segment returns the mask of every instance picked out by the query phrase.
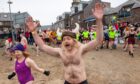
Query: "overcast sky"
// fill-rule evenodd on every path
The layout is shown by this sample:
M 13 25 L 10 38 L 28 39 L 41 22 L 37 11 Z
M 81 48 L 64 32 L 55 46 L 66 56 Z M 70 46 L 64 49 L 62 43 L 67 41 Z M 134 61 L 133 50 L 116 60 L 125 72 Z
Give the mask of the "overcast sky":
M 12 11 L 12 12 L 16 12 L 20 11 L 23 12 L 27 12 L 35 19 L 40 20 L 40 21 L 42 25 L 47 25 L 51 24 L 51 23 L 56 21 L 56 17 L 59 15 L 60 15 L 65 12 L 69 12 L 70 10 L 71 4 L 73 0 L 10 0 L 14 3 L 11 5 Z M 10 11 L 8 9 L 8 3 L 7 5 L 8 0 L 0 0 L 0 12 L 6 12 Z M 111 6 L 114 7 L 115 7 L 128 0 L 104 0 L 102 1 L 111 2 Z M 87 1 L 89 0 L 85 0 L 83 1 Z

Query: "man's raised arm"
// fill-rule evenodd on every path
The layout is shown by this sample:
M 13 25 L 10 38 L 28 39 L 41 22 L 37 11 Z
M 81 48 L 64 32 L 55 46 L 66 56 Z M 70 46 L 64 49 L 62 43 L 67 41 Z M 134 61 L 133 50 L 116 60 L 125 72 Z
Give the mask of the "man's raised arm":
M 93 15 L 96 19 L 96 24 L 97 26 L 96 31 L 97 35 L 96 39 L 91 41 L 88 43 L 83 45 L 83 52 L 86 52 L 96 48 L 97 46 L 98 45 L 102 43 L 103 39 L 103 25 L 102 21 L 103 17 L 104 7 L 102 3 L 97 3 L 96 2 L 95 7 L 96 8 L 92 9 Z
M 40 49 L 46 52 L 47 54 L 55 56 L 59 56 L 59 50 L 61 49 L 57 48 L 54 48 L 49 46 L 45 44 L 43 40 L 41 39 L 37 33 L 36 29 L 38 25 L 38 23 L 34 22 L 33 21 L 32 17 L 28 17 L 26 21 L 26 23 L 27 27 L 32 34 L 36 44 L 38 45 Z

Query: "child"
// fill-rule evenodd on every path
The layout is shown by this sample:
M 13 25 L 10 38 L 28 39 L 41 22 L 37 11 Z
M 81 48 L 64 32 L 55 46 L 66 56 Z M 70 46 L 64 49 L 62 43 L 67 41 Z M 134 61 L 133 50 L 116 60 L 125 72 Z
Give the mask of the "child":
M 9 51 L 8 50 L 12 45 L 12 37 L 11 39 L 10 37 L 6 39 L 5 42 L 5 52 L 2 54 L 5 55 L 5 54 L 9 56 Z
M 47 77 L 50 73 L 50 72 L 38 67 L 35 62 L 31 59 L 30 60 L 29 55 L 25 50 L 24 46 L 20 43 L 16 45 L 11 49 L 14 51 L 14 55 L 16 59 L 15 61 L 14 70 L 15 70 L 12 74 L 8 75 L 8 79 L 14 78 L 13 77 L 17 74 L 18 80 L 20 84 L 33 84 L 34 78 L 31 72 L 31 68 L 33 68 L 33 69 L 42 73 L 46 75 Z

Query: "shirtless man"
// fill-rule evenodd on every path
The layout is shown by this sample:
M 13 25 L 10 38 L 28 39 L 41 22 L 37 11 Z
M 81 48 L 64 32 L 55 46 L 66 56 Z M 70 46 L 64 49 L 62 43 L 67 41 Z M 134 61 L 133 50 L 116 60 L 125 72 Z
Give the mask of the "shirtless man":
M 102 4 L 97 2 L 93 11 L 92 9 L 94 17 L 96 18 L 96 22 L 97 26 L 98 27 L 96 31 L 97 31 L 97 36 L 96 40 L 93 40 L 86 44 L 81 44 L 80 42 L 76 41 L 75 37 L 76 37 L 75 33 L 68 31 L 63 32 L 62 39 L 62 43 L 61 48 L 54 48 L 45 44 L 42 40 L 38 35 L 36 31 L 36 28 L 38 24 L 33 22 L 32 18 L 30 16 L 27 20 L 27 24 L 26 22 L 28 28 L 32 33 L 35 41 L 40 48 L 48 54 L 52 56 L 58 57 L 61 58 L 62 61 L 64 65 L 64 75 L 65 83 L 63 84 L 88 84 L 87 79 L 85 68 L 85 64 L 83 58 L 83 54 L 84 54 L 89 51 L 94 50 L 98 45 L 102 43 L 103 39 L 103 27 L 102 23 L 103 13 L 103 8 L 104 8 Z

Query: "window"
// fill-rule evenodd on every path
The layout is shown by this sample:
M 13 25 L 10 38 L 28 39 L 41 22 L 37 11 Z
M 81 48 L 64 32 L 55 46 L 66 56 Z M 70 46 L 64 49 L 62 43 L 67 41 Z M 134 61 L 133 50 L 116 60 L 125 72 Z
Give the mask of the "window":
M 73 6 L 71 9 L 71 14 L 75 14 L 73 13 L 75 12 Z
M 78 20 L 80 20 L 80 14 L 78 17 Z
M 62 18 L 65 19 L 66 15 L 64 14 L 63 13 Z
M 4 18 L 7 18 L 9 16 L 6 14 L 4 14 Z
M 127 12 L 131 12 L 129 11 L 132 9 L 128 8 L 126 10 Z
M 0 26 L 3 25 L 2 21 L 1 23 L 0 21 Z
M 81 4 L 78 5 L 79 11 L 82 11 L 83 9 L 83 5 Z
M 78 7 L 75 7 L 75 13 L 78 13 Z
M 80 0 L 73 0 L 73 2 L 80 2 Z
M 127 6 L 128 7 L 124 7 L 120 10 L 119 14 L 119 17 L 122 18 L 131 16 L 131 7 Z

